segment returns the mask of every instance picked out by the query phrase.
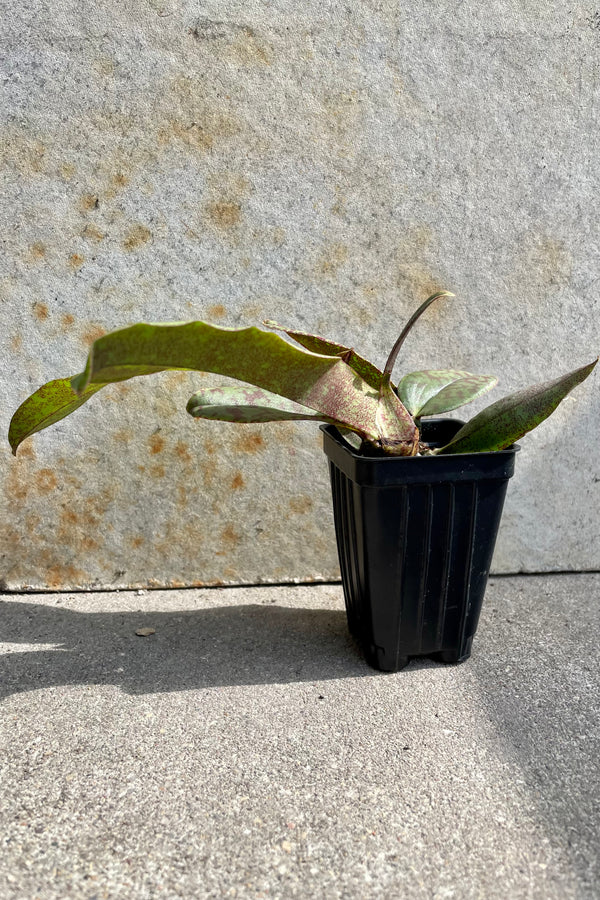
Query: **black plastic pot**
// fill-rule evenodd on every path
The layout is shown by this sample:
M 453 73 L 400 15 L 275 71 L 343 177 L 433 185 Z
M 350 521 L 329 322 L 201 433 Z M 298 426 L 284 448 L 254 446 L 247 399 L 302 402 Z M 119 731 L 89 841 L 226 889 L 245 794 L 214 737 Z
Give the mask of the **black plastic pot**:
M 329 459 L 336 534 L 349 628 L 362 647 L 369 665 L 383 671 L 398 671 L 414 656 L 429 656 L 443 662 L 458 663 L 468 658 L 479 618 L 509 478 L 513 475 L 517 445 L 502 451 L 427 457 L 364 456 L 353 450 L 334 426 L 322 426 L 325 452 Z M 421 439 L 438 446 L 447 443 L 463 423 L 452 419 L 425 420 Z

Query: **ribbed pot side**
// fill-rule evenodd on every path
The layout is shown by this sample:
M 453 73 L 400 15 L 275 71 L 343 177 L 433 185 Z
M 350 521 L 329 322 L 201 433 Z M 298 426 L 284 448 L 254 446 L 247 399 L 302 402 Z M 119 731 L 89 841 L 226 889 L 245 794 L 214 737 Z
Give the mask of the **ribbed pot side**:
M 517 445 L 500 452 L 405 458 L 359 456 L 333 426 L 323 426 L 324 448 L 329 460 L 337 543 L 349 628 L 361 645 L 369 664 L 382 671 L 398 671 L 414 656 L 430 656 L 444 662 L 459 662 L 469 657 L 480 614 L 509 478 L 513 475 Z M 448 419 L 424 422 L 423 439 L 437 444 L 447 442 L 463 423 Z

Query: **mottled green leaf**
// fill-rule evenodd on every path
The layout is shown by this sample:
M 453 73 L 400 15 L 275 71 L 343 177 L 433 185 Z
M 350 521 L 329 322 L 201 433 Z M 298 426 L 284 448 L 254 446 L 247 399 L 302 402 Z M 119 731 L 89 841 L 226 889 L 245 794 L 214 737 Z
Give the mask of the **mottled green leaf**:
M 235 329 L 221 328 L 201 322 L 160 324 L 141 323 L 104 335 L 92 344 L 84 372 L 71 380 L 71 386 L 78 395 L 75 399 L 64 383 L 60 392 L 46 384 L 16 412 L 11 425 L 13 453 L 25 437 L 68 415 L 104 385 L 166 370 L 195 370 L 211 372 L 252 384 L 296 402 L 368 438 L 377 439 L 376 418 L 378 395 L 341 358 L 316 354 L 294 347 L 279 336 L 255 328 Z
M 64 418 L 83 404 L 103 386 L 90 384 L 80 396 L 72 388 L 70 379 L 59 379 L 48 382 L 22 403 L 13 416 L 9 428 L 9 442 L 14 456 L 18 447 L 25 439 Z
M 295 402 L 255 387 L 246 387 L 241 385 L 214 388 L 196 392 L 187 403 L 187 412 L 197 418 L 243 423 L 252 423 L 291 420 L 311 420 L 324 421 L 338 425 L 338 421 L 322 415 Z
M 416 417 L 436 415 L 453 410 L 472 401 L 492 388 L 497 382 L 497 377 L 486 375 L 476 375 L 460 370 L 425 370 L 410 373 L 402 378 L 397 387 L 399 396 L 405 406 Z
M 434 453 L 459 453 L 493 451 L 504 449 L 537 426 L 553 412 L 565 396 L 576 386 L 589 376 L 598 360 L 591 363 L 550 382 L 535 385 L 503 398 L 485 409 L 460 429 L 450 443 Z
M 385 375 L 381 386 L 376 421 L 379 437 L 379 443 L 386 453 L 393 455 L 413 455 L 417 452 L 418 432 L 414 421 L 392 388 L 389 375 Z
M 398 395 L 404 405 L 412 415 L 417 416 L 421 415 L 421 410 L 431 398 L 449 384 L 456 380 L 465 376 L 467 372 L 460 370 L 422 370 L 409 373 L 400 380 L 397 386 Z
M 383 373 L 370 362 L 356 353 L 353 349 L 321 337 L 311 334 L 288 329 L 271 320 L 267 320 L 263 323 L 270 328 L 281 331 L 305 348 L 312 352 L 329 356 L 339 356 L 370 386 L 378 390 L 382 383 Z
M 438 415 L 442 413 L 451 411 L 471 402 L 487 392 L 497 384 L 498 380 L 495 376 L 467 374 L 462 378 L 450 384 L 429 400 L 422 409 L 420 415 L 425 416 Z

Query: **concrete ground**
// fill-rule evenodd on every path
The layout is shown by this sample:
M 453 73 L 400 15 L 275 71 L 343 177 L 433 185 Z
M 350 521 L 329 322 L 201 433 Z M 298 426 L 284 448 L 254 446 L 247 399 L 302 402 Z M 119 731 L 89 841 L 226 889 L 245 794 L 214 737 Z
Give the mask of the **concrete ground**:
M 346 631 L 341 587 L 332 585 L 141 592 L 3 595 L 0 605 L 0 722 L 0 894 L 1 900 L 199 897 L 340 898 L 494 898 L 562 900 L 600 897 L 600 631 L 599 624 L 600 574 L 492 578 L 471 660 L 455 667 L 417 660 L 399 674 L 383 675 L 367 668 Z

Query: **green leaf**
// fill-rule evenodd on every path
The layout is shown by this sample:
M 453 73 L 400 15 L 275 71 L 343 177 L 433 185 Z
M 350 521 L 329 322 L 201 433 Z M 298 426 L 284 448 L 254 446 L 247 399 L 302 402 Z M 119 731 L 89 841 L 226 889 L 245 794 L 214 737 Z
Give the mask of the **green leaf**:
M 504 449 L 536 427 L 554 411 L 565 396 L 576 386 L 588 377 L 599 359 L 555 380 L 533 386 L 503 398 L 485 409 L 460 429 L 451 442 L 443 448 L 435 449 L 434 453 L 459 453 L 492 451 Z
M 409 411 L 416 417 L 436 415 L 453 410 L 472 401 L 492 388 L 497 382 L 497 377 L 486 375 L 476 375 L 460 370 L 424 370 L 410 373 L 402 378 L 397 388 L 400 399 Z
M 266 320 L 263 324 L 270 328 L 281 331 L 305 348 L 312 352 L 329 356 L 339 356 L 370 386 L 378 390 L 382 384 L 383 373 L 367 360 L 360 356 L 352 349 L 316 335 L 292 330 L 284 327 L 271 320 Z
M 234 386 L 230 387 L 219 387 L 197 392 L 189 399 L 186 407 L 189 414 L 197 418 L 243 423 L 252 423 L 291 420 L 311 420 L 324 421 L 334 424 L 340 424 L 338 421 L 319 414 L 295 402 L 255 387 Z
M 394 391 L 388 374 L 384 378 L 381 388 L 376 420 L 379 436 L 379 443 L 385 452 L 391 455 L 413 455 L 417 452 L 418 438 L 418 431 L 414 421 Z
M 105 335 L 92 344 L 84 372 L 71 380 L 71 386 L 78 396 L 68 389 L 66 381 L 58 392 L 52 389 L 53 382 L 38 390 L 14 415 L 11 427 L 13 453 L 24 438 L 68 415 L 104 385 L 166 370 L 195 370 L 211 372 L 252 384 L 296 402 L 370 439 L 377 439 L 376 418 L 378 395 L 341 358 L 314 354 L 292 346 L 281 337 L 256 328 L 236 329 L 221 328 L 201 322 L 159 324 L 140 323 Z
M 14 456 L 18 447 L 25 439 L 64 418 L 83 404 L 103 386 L 101 385 L 90 385 L 80 396 L 73 390 L 70 379 L 59 379 L 51 381 L 44 385 L 22 403 L 13 416 L 9 428 L 9 442 Z

